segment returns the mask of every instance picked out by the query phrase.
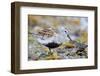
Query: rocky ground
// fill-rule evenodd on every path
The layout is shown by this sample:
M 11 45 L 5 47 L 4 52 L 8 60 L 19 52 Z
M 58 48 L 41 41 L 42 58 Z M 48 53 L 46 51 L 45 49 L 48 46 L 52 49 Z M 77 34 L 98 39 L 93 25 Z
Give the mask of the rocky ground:
M 64 59 L 75 59 L 84 58 L 88 58 L 87 51 L 87 45 L 81 43 L 75 42 L 71 43 L 73 42 L 68 42 L 66 43 L 67 42 L 63 43 L 60 47 L 53 49 L 51 49 L 51 51 L 46 47 L 44 45 L 38 44 L 40 46 L 32 46 L 32 44 L 28 46 L 30 46 L 29 49 L 30 47 L 29 52 L 29 60 L 49 60 Z M 39 47 L 43 46 L 42 47 L 42 48 Z

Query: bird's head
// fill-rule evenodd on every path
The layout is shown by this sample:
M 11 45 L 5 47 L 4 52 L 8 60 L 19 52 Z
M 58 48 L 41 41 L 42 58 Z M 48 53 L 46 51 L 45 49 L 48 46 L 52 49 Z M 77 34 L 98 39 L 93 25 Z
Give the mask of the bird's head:
M 70 40 L 72 41 L 71 37 L 68 35 L 70 34 L 69 31 L 66 27 L 62 26 L 58 28 L 59 34 L 60 34 L 64 37 L 66 37 Z
M 65 35 L 67 35 L 69 33 L 67 28 L 66 28 L 62 26 L 58 28 L 59 33 Z

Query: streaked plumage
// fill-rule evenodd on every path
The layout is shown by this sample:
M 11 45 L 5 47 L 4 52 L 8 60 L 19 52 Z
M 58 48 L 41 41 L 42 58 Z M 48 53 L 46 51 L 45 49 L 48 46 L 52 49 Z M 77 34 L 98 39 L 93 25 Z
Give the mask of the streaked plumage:
M 39 37 L 37 39 L 38 42 L 42 44 L 44 44 L 53 43 L 51 42 L 60 44 L 64 42 L 64 41 L 68 41 L 69 40 L 67 36 L 67 30 L 63 27 L 59 27 L 56 31 L 55 33 L 55 30 L 49 29 L 45 29 L 40 31 L 42 32 L 39 32 Z M 44 31 L 47 30 L 49 31 Z M 49 32 L 49 33 L 48 34 L 48 32 Z

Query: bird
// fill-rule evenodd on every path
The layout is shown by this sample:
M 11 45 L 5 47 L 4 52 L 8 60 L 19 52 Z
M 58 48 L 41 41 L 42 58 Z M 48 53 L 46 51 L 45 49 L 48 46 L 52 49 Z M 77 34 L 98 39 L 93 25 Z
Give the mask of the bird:
M 54 50 L 53 49 L 57 48 L 63 44 L 63 43 L 68 41 L 69 43 L 69 41 L 73 44 L 74 48 L 77 48 L 79 50 L 76 50 L 76 54 L 83 55 L 83 51 L 85 54 L 85 51 L 84 51 L 87 47 L 87 45 L 82 43 L 80 43 L 76 41 L 75 42 L 75 38 L 77 38 L 75 34 L 75 37 L 74 35 L 70 35 L 69 31 L 66 27 L 62 26 L 60 26 L 55 29 L 50 27 L 48 28 L 44 28 L 36 26 L 37 27 L 34 27 L 33 31 L 34 30 L 31 34 L 36 37 L 37 42 L 47 47 L 49 50 L 48 54 L 45 56 L 49 56 L 53 55 Z M 42 54 L 39 56 L 43 55 L 45 54 Z
M 34 36 L 36 36 L 37 42 L 47 47 L 48 47 L 49 51 L 49 54 L 52 54 L 53 52 L 53 50 L 51 49 L 57 48 L 62 45 L 63 42 L 67 41 L 71 41 L 72 40 L 69 35 L 68 32 L 68 30 L 63 26 L 61 26 L 55 29 L 48 27 L 50 28 L 43 28 L 36 26 L 38 27 L 36 27 L 33 29 L 36 33 L 32 32 L 31 34 Z M 36 31 L 37 31 L 38 32 L 36 32 Z

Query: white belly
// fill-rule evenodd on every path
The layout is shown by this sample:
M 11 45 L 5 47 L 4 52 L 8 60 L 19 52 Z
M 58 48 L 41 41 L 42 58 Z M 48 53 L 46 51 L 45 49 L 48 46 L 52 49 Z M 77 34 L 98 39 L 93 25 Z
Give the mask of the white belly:
M 55 37 L 52 37 L 44 39 L 38 38 L 37 40 L 39 43 L 44 44 L 50 43 L 53 42 L 54 38 Z

